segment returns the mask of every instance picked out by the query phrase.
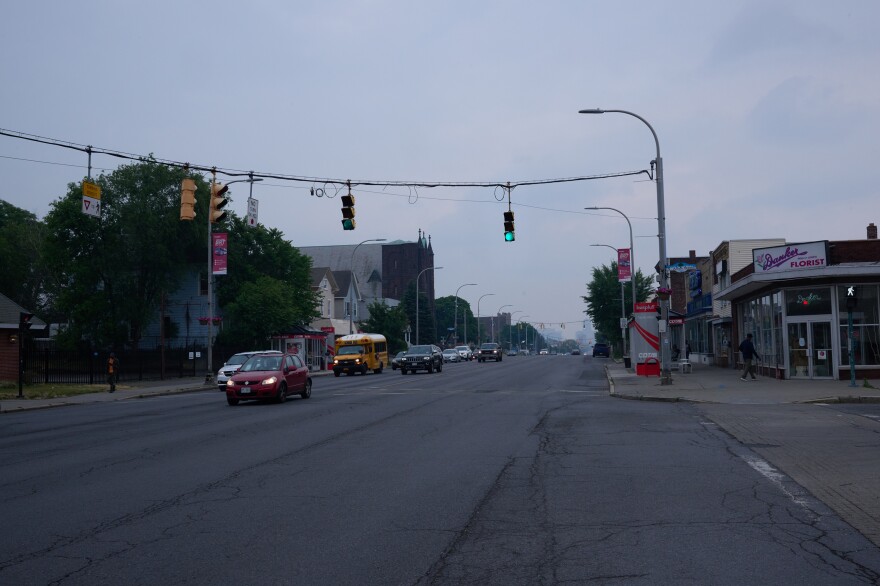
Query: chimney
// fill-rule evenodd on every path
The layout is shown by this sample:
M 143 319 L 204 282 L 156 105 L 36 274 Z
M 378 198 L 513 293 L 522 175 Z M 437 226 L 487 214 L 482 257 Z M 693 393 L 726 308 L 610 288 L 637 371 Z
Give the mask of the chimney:
M 696 251 L 694 250 L 690 250 L 689 253 L 689 259 L 692 264 L 695 263 L 696 259 Z M 875 235 L 876 233 L 876 228 L 875 230 Z
M 877 239 L 877 228 L 876 226 L 873 222 L 868 225 L 867 230 L 867 239 Z

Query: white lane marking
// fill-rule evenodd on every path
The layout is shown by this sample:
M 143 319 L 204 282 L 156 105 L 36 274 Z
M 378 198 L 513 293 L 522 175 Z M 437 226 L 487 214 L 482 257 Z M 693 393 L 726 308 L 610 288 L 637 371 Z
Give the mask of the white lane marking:
M 747 454 L 742 456 L 746 463 L 776 486 L 796 504 L 806 509 L 811 510 L 807 500 L 797 495 L 792 494 L 784 485 L 783 481 L 785 476 L 774 468 L 765 460 Z

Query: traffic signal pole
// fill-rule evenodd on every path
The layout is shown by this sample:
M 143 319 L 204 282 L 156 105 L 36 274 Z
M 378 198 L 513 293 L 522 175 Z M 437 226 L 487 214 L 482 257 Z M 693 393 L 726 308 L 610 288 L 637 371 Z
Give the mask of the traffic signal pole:
M 208 266 L 207 281 L 207 294 L 208 298 L 207 305 L 208 326 L 207 335 L 207 347 L 206 354 L 207 364 L 205 382 L 209 384 L 213 380 L 212 359 L 213 315 L 213 265 L 212 218 L 211 207 L 212 203 L 209 198 L 208 206 L 207 221 Z M 212 169 L 212 198 L 213 196 L 213 189 L 216 182 L 216 169 Z

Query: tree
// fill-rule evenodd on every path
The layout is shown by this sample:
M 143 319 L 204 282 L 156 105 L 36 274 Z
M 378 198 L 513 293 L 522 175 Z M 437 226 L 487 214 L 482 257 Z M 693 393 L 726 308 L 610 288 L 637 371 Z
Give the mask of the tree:
M 154 319 L 162 296 L 177 288 L 186 265 L 186 251 L 206 248 L 207 228 L 200 222 L 179 222 L 179 184 L 187 174 L 184 170 L 163 165 L 150 158 L 133 164 L 122 166 L 108 175 L 103 174 L 93 181 L 101 187 L 101 218 L 95 218 L 81 213 L 81 184 L 69 183 L 67 194 L 54 203 L 45 221 L 47 233 L 42 255 L 53 278 L 47 283 L 48 301 L 67 318 L 68 329 L 62 337 L 75 342 L 85 339 L 99 347 L 121 347 L 129 343 L 136 348 L 144 328 Z M 196 176 L 199 193 L 209 194 L 209 190 L 205 182 Z M 200 197 L 200 215 L 207 212 L 207 197 Z
M 277 229 L 268 229 L 261 225 L 254 227 L 247 226 L 246 220 L 230 212 L 226 225 L 228 233 L 228 275 L 216 278 L 218 302 L 225 312 L 227 307 L 237 304 L 235 313 L 230 315 L 230 326 L 234 334 L 242 330 L 237 322 L 246 308 L 240 305 L 240 297 L 246 286 L 259 282 L 264 277 L 268 277 L 282 284 L 283 302 L 290 311 L 286 312 L 289 317 L 288 323 L 278 325 L 271 333 L 276 333 L 287 327 L 307 324 L 320 315 L 318 294 L 311 287 L 311 258 L 300 253 Z M 225 334 L 223 339 L 229 339 L 229 334 Z
M 620 292 L 620 285 L 617 274 L 617 263 L 613 261 L 610 266 L 594 267 L 592 273 L 592 281 L 587 284 L 588 295 L 582 297 L 587 305 L 586 312 L 589 316 L 596 331 L 597 338 L 604 337 L 613 345 L 622 343 L 620 324 L 621 311 Z M 652 281 L 637 270 L 635 277 L 637 301 L 645 301 L 652 290 Z M 625 292 L 624 301 L 625 315 L 630 316 L 632 307 L 632 282 L 625 284 Z
M 402 305 L 391 307 L 381 301 L 375 301 L 368 306 L 370 317 L 361 323 L 361 329 L 367 332 L 381 334 L 387 339 L 389 353 L 396 353 L 407 348 L 406 342 L 404 338 L 404 331 L 407 325 L 407 318 Z
M 449 344 L 453 343 L 454 333 L 453 329 L 456 321 L 455 316 L 456 311 L 455 296 L 447 296 L 435 299 L 435 307 L 436 321 L 438 328 L 438 334 Z M 462 327 L 462 316 L 459 308 L 458 315 L 458 326 Z
M 42 262 L 41 250 L 45 236 L 45 225 L 37 219 L 35 215 L 0 199 L 0 266 L 4 267 L 0 273 L 0 292 L 22 307 L 41 312 L 45 318 L 44 294 L 45 268 Z
M 297 323 L 298 313 L 294 300 L 297 295 L 296 289 L 288 283 L 266 275 L 261 275 L 251 282 L 245 282 L 239 287 L 236 299 L 228 304 L 224 311 L 229 315 L 232 326 L 223 329 L 222 338 L 218 336 L 219 341 L 227 340 L 236 344 L 255 348 L 264 346 L 270 337 Z

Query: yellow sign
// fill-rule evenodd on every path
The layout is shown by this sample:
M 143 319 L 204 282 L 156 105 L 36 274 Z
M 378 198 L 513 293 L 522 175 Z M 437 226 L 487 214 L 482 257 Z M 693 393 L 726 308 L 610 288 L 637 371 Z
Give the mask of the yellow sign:
M 87 197 L 95 199 L 100 200 L 101 196 L 101 191 L 100 187 L 96 184 L 91 183 L 84 181 L 82 184 L 83 195 Z

